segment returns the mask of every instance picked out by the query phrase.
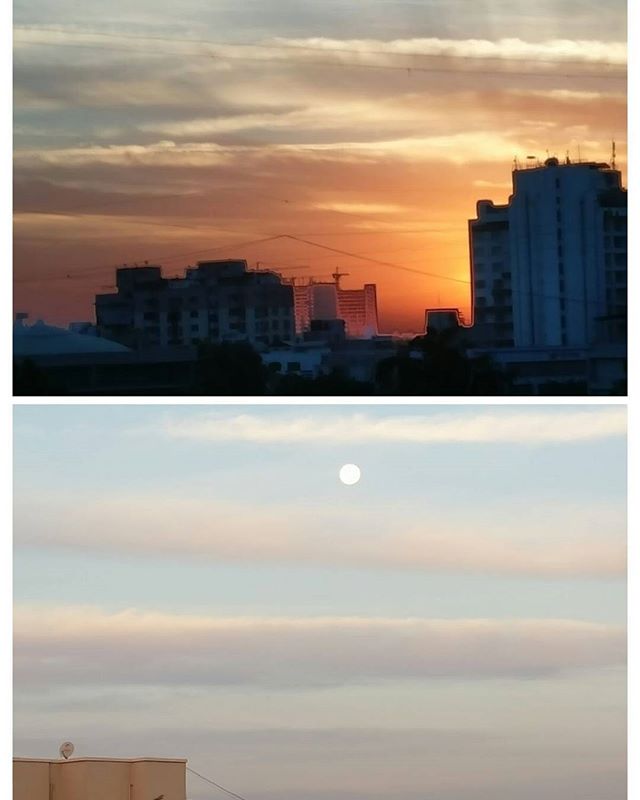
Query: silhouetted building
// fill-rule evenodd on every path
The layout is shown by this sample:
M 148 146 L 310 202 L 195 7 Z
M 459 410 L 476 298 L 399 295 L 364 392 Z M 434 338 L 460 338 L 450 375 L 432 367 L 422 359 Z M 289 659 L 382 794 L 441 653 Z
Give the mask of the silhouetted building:
M 626 337 L 627 285 L 627 195 L 621 184 L 621 173 L 604 163 L 561 163 L 555 158 L 548 158 L 544 163 L 513 171 L 513 193 L 506 205 L 497 206 L 485 199 L 477 203 L 477 218 L 469 221 L 470 253 L 472 275 L 474 316 L 473 337 L 477 345 L 495 348 L 586 348 L 598 344 L 624 342 Z
M 133 347 L 190 345 L 203 341 L 247 341 L 255 345 L 267 345 L 293 341 L 295 333 L 293 287 L 284 284 L 278 274 L 267 271 L 249 271 L 245 260 L 199 261 L 197 266 L 187 268 L 184 278 L 164 278 L 160 266 L 126 267 L 116 270 L 117 293 L 96 295 L 96 316 L 98 329 L 116 340 Z
M 455 308 L 436 308 L 434 309 L 425 309 L 425 333 L 434 332 L 442 332 L 448 330 L 456 330 L 465 326 L 464 320 L 459 309 Z
M 508 206 L 495 206 L 491 201 L 483 200 L 477 203 L 477 219 L 469 221 L 470 249 L 472 281 L 473 339 L 480 345 L 499 347 L 514 347 L 514 340 L 509 233 Z
M 378 334 L 378 320 L 376 284 L 365 284 L 362 289 L 343 289 L 339 284 L 338 275 L 334 282 L 319 282 L 295 283 L 294 288 L 296 332 L 300 335 L 311 329 L 312 320 L 344 320 L 347 338 L 370 338 Z

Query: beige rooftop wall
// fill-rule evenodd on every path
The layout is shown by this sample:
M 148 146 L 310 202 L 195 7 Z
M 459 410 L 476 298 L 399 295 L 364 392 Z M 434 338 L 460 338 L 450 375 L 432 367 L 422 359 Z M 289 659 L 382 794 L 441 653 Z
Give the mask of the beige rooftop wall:
M 13 800 L 155 800 L 163 795 L 163 800 L 186 800 L 186 760 L 160 759 L 98 759 L 86 758 L 47 761 L 35 759 L 25 759 L 15 758 L 14 763 L 14 777 Z
M 32 760 L 26 761 L 14 759 L 13 766 L 13 795 L 15 800 L 49 800 L 50 766 L 49 761 L 38 761 Z

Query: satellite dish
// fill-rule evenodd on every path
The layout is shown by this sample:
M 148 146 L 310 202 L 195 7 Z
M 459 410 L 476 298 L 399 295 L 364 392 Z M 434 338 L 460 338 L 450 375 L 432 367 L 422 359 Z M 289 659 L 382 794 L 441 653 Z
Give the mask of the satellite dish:
M 70 758 L 74 751 L 74 747 L 73 743 L 69 741 L 65 741 L 60 745 L 59 749 L 59 753 L 62 758 L 66 759 Z

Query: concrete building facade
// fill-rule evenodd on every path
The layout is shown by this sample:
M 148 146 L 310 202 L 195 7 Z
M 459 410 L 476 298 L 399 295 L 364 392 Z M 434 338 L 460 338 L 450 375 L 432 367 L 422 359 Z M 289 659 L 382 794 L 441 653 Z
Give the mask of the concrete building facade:
M 160 800 L 186 800 L 186 759 L 142 758 L 137 759 L 85 758 L 57 759 L 13 758 L 13 800 Z
M 497 348 L 581 348 L 623 341 L 626 335 L 627 285 L 627 203 L 620 172 L 604 163 L 561 163 L 555 158 L 548 158 L 544 163 L 513 171 L 513 193 L 506 205 L 496 205 L 485 199 L 477 203 L 477 218 L 469 221 L 469 230 L 474 318 L 474 340 L 478 346 Z
M 183 278 L 164 278 L 160 266 L 128 267 L 116 271 L 117 293 L 96 295 L 96 316 L 98 329 L 110 338 L 132 347 L 160 347 L 197 344 L 202 341 L 247 341 L 255 345 L 267 345 L 293 341 L 295 337 L 294 303 L 293 288 L 283 282 L 278 274 L 267 271 L 249 271 L 245 260 L 199 261 L 196 267 L 188 268 Z

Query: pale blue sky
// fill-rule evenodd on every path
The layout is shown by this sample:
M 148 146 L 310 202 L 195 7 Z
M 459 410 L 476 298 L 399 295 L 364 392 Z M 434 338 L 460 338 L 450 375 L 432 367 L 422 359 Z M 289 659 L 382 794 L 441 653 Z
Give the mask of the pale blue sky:
M 552 799 L 624 797 L 624 567 L 626 494 L 624 409 L 617 407 L 358 407 L 20 406 L 15 409 L 16 754 L 53 756 L 59 740 L 71 737 L 82 755 L 187 755 L 194 767 L 251 798 L 334 800 L 361 797 L 464 800 L 548 797 Z M 359 464 L 363 478 L 354 488 L 341 485 L 336 474 L 345 461 Z M 206 787 L 190 783 L 190 799 L 209 798 Z

